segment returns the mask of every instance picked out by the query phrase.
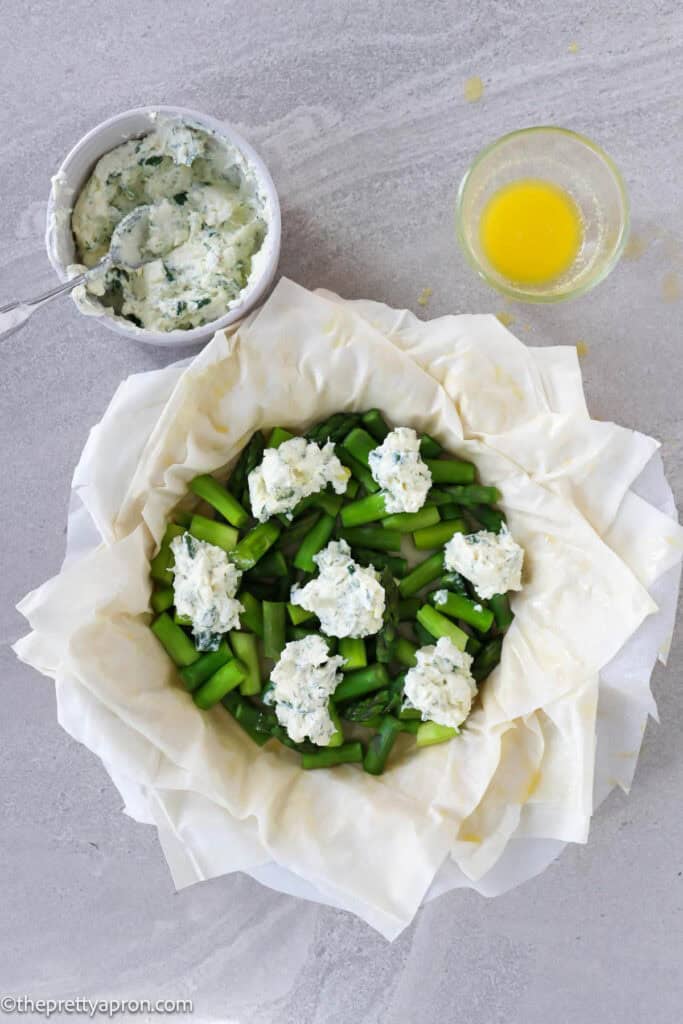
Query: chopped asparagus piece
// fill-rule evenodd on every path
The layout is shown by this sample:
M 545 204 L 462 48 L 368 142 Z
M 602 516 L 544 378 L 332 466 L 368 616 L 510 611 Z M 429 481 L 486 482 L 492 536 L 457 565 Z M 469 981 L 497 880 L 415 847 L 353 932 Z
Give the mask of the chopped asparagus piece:
M 248 670 L 238 659 L 233 658 L 214 673 L 209 679 L 193 692 L 193 700 L 197 707 L 206 710 L 218 703 L 232 690 L 236 688 L 246 676 Z
M 238 541 L 238 532 L 235 528 L 200 515 L 196 514 L 192 518 L 189 531 L 191 535 L 200 540 L 221 548 L 227 552 L 232 552 Z
M 398 513 L 389 515 L 382 519 L 382 528 L 397 531 L 403 533 L 409 533 L 433 526 L 439 522 L 441 517 L 438 508 L 434 506 L 425 506 L 416 513 Z
M 247 523 L 249 516 L 247 512 L 232 494 L 231 494 L 210 475 L 205 474 L 195 477 L 189 484 L 190 490 L 196 494 L 217 510 L 231 525 L 239 529 Z
M 190 665 L 180 670 L 180 675 L 188 691 L 192 691 L 205 682 L 220 668 L 232 659 L 233 655 L 224 639 L 216 651 L 207 653 Z
M 345 663 L 342 668 L 343 672 L 349 672 L 367 666 L 367 655 L 365 641 L 361 638 L 353 638 L 347 637 L 339 639 L 338 649 L 338 653 L 345 659 Z
M 428 721 L 420 723 L 416 737 L 416 743 L 418 747 L 423 747 L 445 742 L 453 738 L 458 734 L 458 730 L 454 728 Z
M 241 539 L 231 554 L 232 559 L 239 568 L 245 571 L 253 568 L 277 540 L 280 534 L 280 526 L 272 520 L 255 527 Z
M 399 588 L 402 597 L 406 598 L 415 594 L 425 586 L 437 579 L 444 571 L 444 557 L 443 552 L 438 552 L 417 565 L 409 574 L 400 581 Z
M 262 687 L 259 658 L 259 646 L 257 638 L 254 634 L 232 631 L 229 635 L 232 648 L 236 656 L 242 664 L 245 670 L 245 676 L 240 687 L 242 695 L 253 695 L 259 693 Z
M 448 637 L 460 651 L 464 651 L 466 647 L 468 638 L 467 634 L 453 623 L 446 616 L 442 615 L 429 605 L 425 605 L 417 612 L 417 621 L 437 640 L 442 637 Z
M 200 658 L 200 653 L 180 626 L 173 622 L 172 618 L 164 611 L 152 624 L 151 629 L 165 648 L 173 662 L 179 667 L 189 666 Z
M 426 463 L 431 473 L 433 483 L 438 484 L 444 483 L 449 484 L 472 484 L 475 478 L 475 468 L 473 464 L 465 461 L 441 459 L 427 459 Z
M 434 549 L 441 547 L 451 539 L 455 533 L 467 533 L 467 525 L 463 519 L 453 519 L 416 531 L 413 535 L 413 542 L 418 550 Z
M 379 775 L 383 772 L 390 752 L 398 735 L 402 730 L 401 723 L 392 716 L 388 715 L 383 718 L 375 735 L 370 739 L 363 761 L 363 769 L 370 774 Z
M 336 704 L 348 700 L 354 699 L 375 690 L 386 688 L 389 684 L 389 677 L 385 665 L 375 664 L 347 673 L 344 679 L 338 685 L 334 694 L 334 700 Z
M 330 767 L 346 763 L 361 763 L 363 759 L 363 748 L 360 742 L 349 742 L 336 747 L 325 747 L 315 751 L 303 753 L 301 757 L 301 767 L 307 770 Z
M 448 592 L 444 602 L 435 600 L 435 591 L 430 596 L 430 601 L 439 612 L 452 618 L 459 619 L 471 625 L 481 633 L 487 633 L 494 621 L 494 613 L 489 609 L 478 603 L 474 602 L 463 596 Z
M 277 661 L 285 645 L 285 604 L 280 602 L 263 601 L 264 642 L 264 655 Z
M 389 429 L 382 415 L 378 409 L 371 409 L 361 417 L 361 421 L 364 427 L 375 440 L 380 445 L 389 433 Z
M 328 515 L 323 515 L 303 540 L 298 550 L 293 563 L 296 568 L 305 572 L 312 573 L 316 571 L 316 565 L 313 559 L 326 545 L 332 534 L 335 524 L 335 519 Z
M 395 531 L 385 530 L 380 527 L 367 526 L 348 529 L 343 529 L 339 535 L 353 547 L 360 547 L 391 552 L 399 552 L 401 548 L 401 534 Z
M 266 447 L 271 448 L 276 448 L 286 441 L 292 439 L 295 435 L 280 427 L 275 427 L 271 432 Z

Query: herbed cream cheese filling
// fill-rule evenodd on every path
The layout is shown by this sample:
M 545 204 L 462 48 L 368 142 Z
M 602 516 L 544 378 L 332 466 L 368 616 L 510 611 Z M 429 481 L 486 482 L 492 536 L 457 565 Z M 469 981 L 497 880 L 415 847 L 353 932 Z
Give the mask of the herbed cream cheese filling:
M 138 206 L 150 206 L 150 232 L 145 245 L 152 260 L 136 270 L 114 266 L 99 273 L 74 292 L 82 311 L 120 317 L 139 327 L 157 331 L 186 330 L 209 323 L 224 315 L 249 281 L 253 257 L 261 247 L 267 231 L 263 198 L 243 158 L 234 147 L 209 131 L 181 120 L 159 117 L 152 131 L 140 139 L 131 139 L 102 156 L 74 205 L 71 223 L 79 263 L 74 272 L 94 267 L 108 251 L 112 234 L 119 221 Z

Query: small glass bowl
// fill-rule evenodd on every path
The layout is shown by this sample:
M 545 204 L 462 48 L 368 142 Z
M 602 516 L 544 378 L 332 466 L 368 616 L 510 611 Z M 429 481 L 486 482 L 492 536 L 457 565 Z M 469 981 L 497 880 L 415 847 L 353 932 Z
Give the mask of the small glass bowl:
M 456 225 L 458 238 L 466 257 L 476 272 L 497 290 L 519 301 L 538 303 L 551 303 L 581 295 L 595 286 L 611 272 L 623 252 L 629 229 L 629 207 L 627 191 L 619 171 L 609 156 L 597 145 L 582 135 L 566 129 L 549 126 L 540 126 L 518 130 L 502 137 L 479 153 L 463 178 L 458 193 L 456 207 Z M 491 197 L 503 186 L 521 179 L 543 179 L 566 191 L 577 205 L 582 219 L 583 240 L 576 258 L 570 268 L 560 276 L 541 285 L 518 285 L 500 274 L 488 261 L 482 249 L 480 238 L 480 225 L 482 213 Z

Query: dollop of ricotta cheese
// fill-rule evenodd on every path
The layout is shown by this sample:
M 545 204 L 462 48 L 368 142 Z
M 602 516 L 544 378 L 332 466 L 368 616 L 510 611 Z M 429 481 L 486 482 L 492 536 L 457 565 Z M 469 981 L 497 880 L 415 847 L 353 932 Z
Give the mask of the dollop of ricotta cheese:
M 322 447 L 301 437 L 295 437 L 274 448 L 266 449 L 261 463 L 249 474 L 248 483 L 253 516 L 262 522 L 279 513 L 289 514 L 301 499 L 324 490 L 330 483 L 337 494 L 345 493 L 350 473 L 335 454 L 335 445 L 329 441 Z
M 458 728 L 468 716 L 478 689 L 470 671 L 473 657 L 458 649 L 448 637 L 438 639 L 437 645 L 423 647 L 416 652 L 417 664 L 407 672 L 404 685 L 405 700 L 404 707 L 418 709 L 421 713 L 423 722 L 429 720 L 441 725 Z
M 369 464 L 372 475 L 381 488 L 387 513 L 418 512 L 423 506 L 432 482 L 431 472 L 420 456 L 420 440 L 413 428 L 399 427 L 389 433 L 382 444 L 369 453 Z
M 329 701 L 342 677 L 343 657 L 330 655 L 327 645 L 322 637 L 311 635 L 301 640 L 287 643 L 270 676 L 273 686 L 264 697 L 264 702 L 273 705 L 279 722 L 286 730 L 292 740 L 300 742 L 308 738 L 314 743 L 325 747 L 336 730 L 329 713 Z
M 173 539 L 170 547 L 174 557 L 174 603 L 177 613 L 192 620 L 193 632 L 198 650 L 217 650 L 221 635 L 239 627 L 239 615 L 244 610 L 242 604 L 235 597 L 242 575 L 241 571 L 231 562 L 223 549 L 195 538 L 187 532 Z
M 472 583 L 478 595 L 483 599 L 512 590 L 522 590 L 521 576 L 524 556 L 523 548 L 515 542 L 506 525 L 503 526 L 498 534 L 486 530 L 470 534 L 455 534 L 445 547 L 445 564 L 447 569 L 458 572 Z
M 361 566 L 351 558 L 349 545 L 345 540 L 331 542 L 313 558 L 319 569 L 319 576 L 302 587 L 295 585 L 292 589 L 290 598 L 291 602 L 315 613 L 320 620 L 323 632 L 330 636 L 360 638 L 376 634 L 382 626 L 386 600 L 384 588 L 379 581 L 379 575 L 374 568 Z
M 119 317 L 141 327 L 161 332 L 190 329 L 221 317 L 239 297 L 250 276 L 253 258 L 261 248 L 267 231 L 265 202 L 258 189 L 254 172 L 239 150 L 209 130 L 178 119 L 158 117 L 152 130 L 142 138 L 126 141 L 101 157 L 78 197 L 70 218 L 79 265 L 68 268 L 73 275 L 94 267 L 108 251 L 115 227 L 127 215 L 140 206 L 149 207 L 151 228 L 144 256 L 152 260 L 136 270 L 116 265 L 90 276 L 86 285 L 76 288 L 73 296 L 84 313 Z

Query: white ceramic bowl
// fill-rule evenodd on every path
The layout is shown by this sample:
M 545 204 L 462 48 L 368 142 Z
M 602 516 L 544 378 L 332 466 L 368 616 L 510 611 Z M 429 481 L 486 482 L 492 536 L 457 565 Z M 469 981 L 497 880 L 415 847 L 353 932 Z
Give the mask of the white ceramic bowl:
M 264 214 L 267 230 L 263 245 L 252 261 L 252 269 L 247 285 L 231 304 L 224 316 L 208 324 L 188 330 L 159 332 L 141 329 L 122 319 L 103 314 L 95 318 L 104 326 L 117 333 L 146 344 L 170 347 L 185 346 L 204 342 L 218 330 L 242 318 L 263 299 L 274 278 L 279 258 L 281 239 L 281 222 L 278 196 L 267 167 L 251 146 L 230 126 L 198 111 L 179 107 L 153 106 L 132 109 L 106 120 L 87 133 L 68 154 L 54 178 L 48 204 L 46 234 L 46 246 L 49 259 L 62 281 L 69 279 L 68 266 L 77 262 L 71 226 L 71 211 L 74 203 L 100 157 L 126 140 L 148 134 L 153 128 L 152 115 L 160 114 L 186 119 L 212 131 L 236 147 L 253 170 L 264 202 Z

